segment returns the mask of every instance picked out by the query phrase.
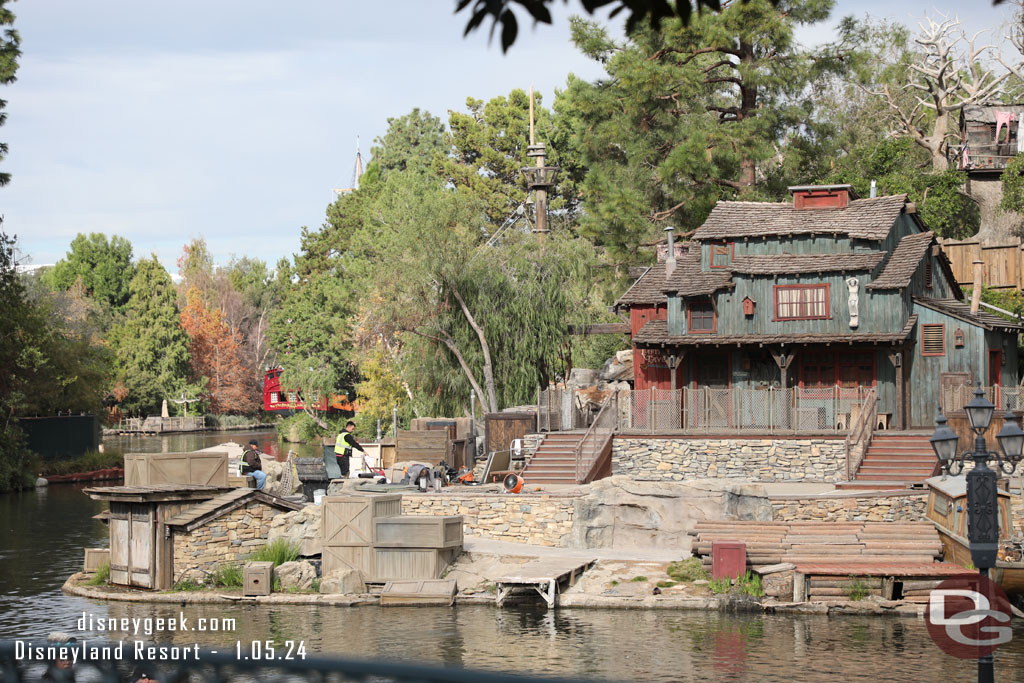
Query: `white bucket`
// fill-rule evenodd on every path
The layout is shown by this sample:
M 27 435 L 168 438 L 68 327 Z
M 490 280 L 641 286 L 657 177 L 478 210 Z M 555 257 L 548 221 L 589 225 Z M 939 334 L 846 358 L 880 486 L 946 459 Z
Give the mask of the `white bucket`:
M 322 501 L 326 494 L 326 490 L 322 489 L 315 489 L 313 495 L 314 499 L 313 504 L 320 505 Z

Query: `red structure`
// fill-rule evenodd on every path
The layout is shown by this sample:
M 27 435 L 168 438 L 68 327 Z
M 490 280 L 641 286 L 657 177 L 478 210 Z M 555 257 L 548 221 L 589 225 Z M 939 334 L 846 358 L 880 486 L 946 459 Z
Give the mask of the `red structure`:
M 268 412 L 273 411 L 288 413 L 303 409 L 305 405 L 301 389 L 283 389 L 280 382 L 281 368 L 272 368 L 265 373 L 263 393 L 263 409 Z M 325 397 L 319 399 L 312 397 L 317 409 L 330 413 L 335 412 L 354 412 L 356 408 L 345 395 L 330 396 L 330 401 Z
M 712 579 L 731 578 L 736 578 L 743 576 L 746 570 L 746 543 L 738 541 L 712 541 Z

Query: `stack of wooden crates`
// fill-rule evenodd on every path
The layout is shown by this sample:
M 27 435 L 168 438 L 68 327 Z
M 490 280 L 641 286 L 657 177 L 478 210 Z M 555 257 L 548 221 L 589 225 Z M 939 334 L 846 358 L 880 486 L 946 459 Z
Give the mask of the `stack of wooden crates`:
M 348 494 L 340 496 L 331 496 L 323 498 L 322 547 L 322 573 L 325 577 L 336 571 L 359 570 L 372 584 L 402 579 L 437 579 L 445 569 L 460 553 L 463 543 L 463 516 L 401 516 L 401 494 Z

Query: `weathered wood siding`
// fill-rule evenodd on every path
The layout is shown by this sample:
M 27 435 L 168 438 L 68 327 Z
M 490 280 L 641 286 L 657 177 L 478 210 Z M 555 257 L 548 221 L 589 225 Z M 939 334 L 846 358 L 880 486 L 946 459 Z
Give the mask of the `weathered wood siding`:
M 641 350 L 634 345 L 633 352 L 634 383 L 635 389 L 647 389 L 653 386 L 657 388 L 668 388 L 669 378 L 666 370 L 663 377 L 658 377 L 658 372 L 651 372 L 644 363 Z M 646 323 L 652 320 L 667 320 L 667 308 L 663 305 L 633 305 L 630 310 L 630 316 L 632 336 L 635 336 Z

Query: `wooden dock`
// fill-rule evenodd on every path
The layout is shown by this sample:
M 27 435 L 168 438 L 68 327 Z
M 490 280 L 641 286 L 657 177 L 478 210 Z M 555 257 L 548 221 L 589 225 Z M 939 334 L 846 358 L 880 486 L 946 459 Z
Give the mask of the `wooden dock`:
M 503 606 L 505 600 L 515 588 L 530 588 L 536 591 L 545 601 L 549 609 L 556 606 L 557 596 L 562 587 L 573 586 L 577 577 L 597 561 L 595 559 L 563 558 L 538 558 L 521 566 L 516 574 L 496 579 L 496 603 L 498 607 Z

